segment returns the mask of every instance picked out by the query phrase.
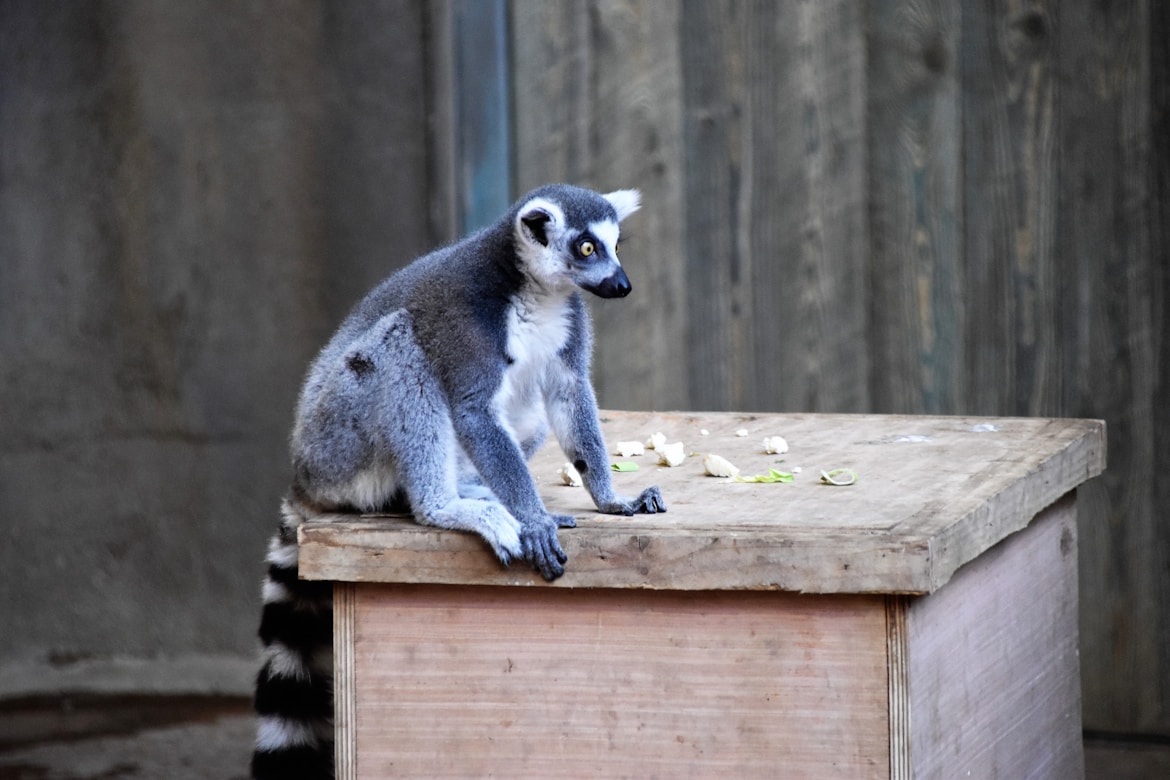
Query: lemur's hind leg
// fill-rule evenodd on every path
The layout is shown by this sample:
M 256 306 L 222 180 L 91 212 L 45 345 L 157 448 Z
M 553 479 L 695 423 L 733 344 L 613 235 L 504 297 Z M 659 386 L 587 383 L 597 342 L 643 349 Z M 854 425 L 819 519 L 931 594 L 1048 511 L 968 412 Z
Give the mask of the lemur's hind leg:
M 350 363 L 368 364 L 371 395 L 376 399 L 371 418 L 377 420 L 380 449 L 389 454 L 400 487 L 406 494 L 416 520 L 423 524 L 476 533 L 488 542 L 501 562 L 506 564 L 521 555 L 520 524 L 490 492 L 474 497 L 460 497 L 458 445 L 450 419 L 449 406 L 424 354 L 415 341 L 410 314 L 400 309 L 382 318 L 372 331 L 376 338 L 366 340 L 346 357 Z

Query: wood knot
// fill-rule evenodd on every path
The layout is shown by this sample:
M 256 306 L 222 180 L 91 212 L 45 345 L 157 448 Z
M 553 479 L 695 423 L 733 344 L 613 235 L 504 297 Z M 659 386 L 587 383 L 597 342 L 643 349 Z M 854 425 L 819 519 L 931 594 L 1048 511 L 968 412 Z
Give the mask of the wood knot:
M 1022 15 L 1016 24 L 1023 34 L 1029 38 L 1035 40 L 1041 39 L 1047 35 L 1048 29 L 1048 25 L 1043 13 L 1039 11 L 1033 10 Z
M 930 73 L 939 74 L 944 72 L 948 69 L 950 62 L 950 54 L 945 43 L 941 37 L 935 37 L 924 46 L 921 53 L 923 63 Z

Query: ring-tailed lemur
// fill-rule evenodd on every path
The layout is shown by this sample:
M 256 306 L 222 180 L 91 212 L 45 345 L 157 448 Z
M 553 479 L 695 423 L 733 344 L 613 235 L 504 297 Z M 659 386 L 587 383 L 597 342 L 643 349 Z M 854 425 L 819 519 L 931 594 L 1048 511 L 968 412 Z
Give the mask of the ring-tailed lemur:
M 297 579 L 296 527 L 313 514 L 333 510 L 376 511 L 408 507 L 419 523 L 479 533 L 504 565 L 522 557 L 549 581 L 561 576 L 566 557 L 557 538 L 557 527 L 574 527 L 574 518 L 547 513 L 525 463 L 541 446 L 550 426 L 601 513 L 628 514 L 666 511 L 657 486 L 632 499 L 615 495 L 589 374 L 592 326 L 579 289 L 607 298 L 624 297 L 632 288 L 617 258 L 620 221 L 639 208 L 639 193 L 628 189 L 604 195 L 569 185 L 549 185 L 527 194 L 496 224 L 413 262 L 375 288 L 346 319 L 312 365 L 300 396 L 291 443 L 294 477 L 278 533 L 270 542 L 261 629 L 265 660 L 257 682 L 258 739 L 252 767 L 254 778 L 332 777 L 332 609 L 330 585 Z

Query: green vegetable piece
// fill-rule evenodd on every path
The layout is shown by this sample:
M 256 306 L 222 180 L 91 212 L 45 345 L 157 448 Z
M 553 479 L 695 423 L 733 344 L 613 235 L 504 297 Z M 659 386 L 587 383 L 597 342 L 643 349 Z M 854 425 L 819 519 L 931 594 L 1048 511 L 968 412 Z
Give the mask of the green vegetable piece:
M 789 483 L 793 482 L 795 478 L 792 473 L 778 470 L 773 468 L 769 470 L 768 474 L 745 476 L 735 476 L 732 481 L 743 483 Z
M 638 464 L 628 461 L 623 461 L 619 462 L 611 463 L 611 469 L 616 472 L 630 472 L 637 471 L 639 468 Z
M 842 468 L 827 471 L 821 470 L 821 482 L 828 485 L 839 486 L 847 486 L 852 485 L 858 481 L 858 475 L 852 469 Z

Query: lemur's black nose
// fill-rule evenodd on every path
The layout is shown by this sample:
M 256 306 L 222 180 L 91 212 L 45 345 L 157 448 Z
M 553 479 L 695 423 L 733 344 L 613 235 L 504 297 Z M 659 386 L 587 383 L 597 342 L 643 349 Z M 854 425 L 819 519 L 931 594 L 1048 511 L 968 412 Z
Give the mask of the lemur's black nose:
M 625 297 L 633 290 L 629 280 L 623 269 L 618 268 L 616 272 L 596 285 L 585 289 L 602 298 L 620 298 Z

